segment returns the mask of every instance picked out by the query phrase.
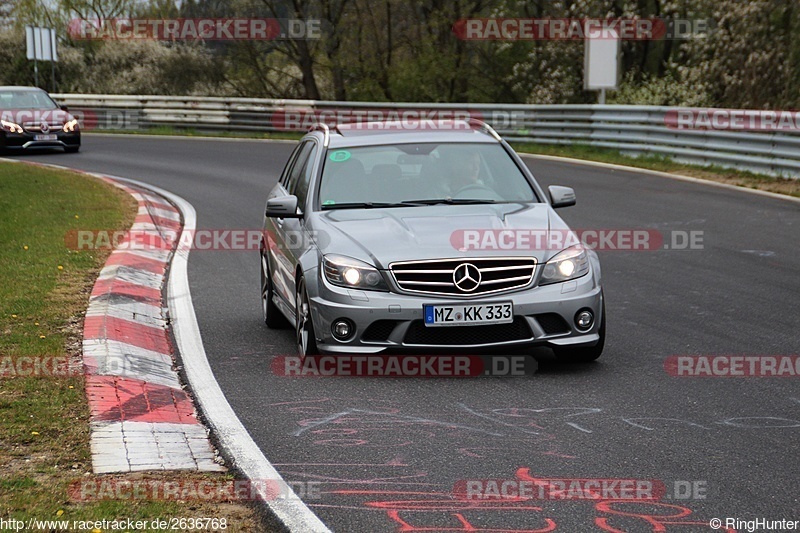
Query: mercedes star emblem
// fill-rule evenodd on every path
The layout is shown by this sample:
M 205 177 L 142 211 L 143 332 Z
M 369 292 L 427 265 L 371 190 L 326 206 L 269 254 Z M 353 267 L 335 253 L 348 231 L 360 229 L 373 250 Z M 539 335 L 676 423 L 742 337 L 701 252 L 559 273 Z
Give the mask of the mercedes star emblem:
M 481 282 L 481 272 L 476 266 L 470 263 L 461 263 L 453 272 L 453 282 L 458 289 L 463 292 L 471 292 L 478 288 Z

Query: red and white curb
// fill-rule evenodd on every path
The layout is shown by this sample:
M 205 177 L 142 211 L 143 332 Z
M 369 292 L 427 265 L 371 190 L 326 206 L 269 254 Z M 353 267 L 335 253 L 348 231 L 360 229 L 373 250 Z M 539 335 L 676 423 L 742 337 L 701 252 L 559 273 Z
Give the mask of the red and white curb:
M 248 432 L 230 405 L 215 378 L 206 355 L 195 312 L 188 280 L 188 261 L 191 245 L 180 238 L 171 263 L 167 291 L 172 330 L 183 364 L 188 384 L 195 393 L 195 400 L 222 451 L 231 459 L 236 470 L 249 480 L 268 480 L 281 487 L 281 493 L 286 497 L 274 499 L 267 495 L 260 484 L 255 485 L 265 505 L 287 530 L 308 533 L 330 533 L 330 529 L 312 512 L 285 481 L 270 462 Z M 126 183 L 148 189 L 167 199 L 180 210 L 183 220 L 183 231 L 191 235 L 197 229 L 197 217 L 193 206 L 182 197 L 154 186 L 130 180 L 121 180 Z
M 124 241 L 111 253 L 94 286 L 84 321 L 83 357 L 86 374 L 86 391 L 91 414 L 91 450 L 94 473 L 114 473 L 159 470 L 225 471 L 217 461 L 205 428 L 198 419 L 192 399 L 181 387 L 178 375 L 174 368 L 166 311 L 162 304 L 162 289 L 173 252 L 171 244 L 160 238 L 166 231 L 175 234 L 182 228 L 180 212 L 163 198 L 143 189 L 103 177 L 108 182 L 126 191 L 138 201 L 139 209 L 131 230 L 146 237 L 149 243 L 161 243 L 146 250 L 135 250 Z

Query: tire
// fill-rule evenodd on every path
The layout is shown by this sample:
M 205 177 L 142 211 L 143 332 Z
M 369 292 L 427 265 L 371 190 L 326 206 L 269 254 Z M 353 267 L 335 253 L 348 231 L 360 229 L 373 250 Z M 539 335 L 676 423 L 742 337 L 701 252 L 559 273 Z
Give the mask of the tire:
M 261 264 L 260 274 L 261 286 L 262 314 L 264 322 L 269 328 L 276 329 L 282 329 L 287 328 L 289 324 L 276 305 L 273 300 L 274 294 L 271 279 L 269 273 L 269 268 L 267 260 L 263 250 L 260 251 Z
M 80 145 L 76 146 L 65 146 L 64 148 L 64 152 L 67 153 L 77 153 L 80 149 Z
M 296 287 L 296 323 L 295 327 L 296 335 L 296 342 L 299 355 L 303 357 L 310 356 L 319 355 L 319 351 L 317 347 L 316 340 L 304 278 L 300 277 L 297 282 Z
M 597 360 L 603 352 L 605 340 L 606 324 L 605 302 L 604 300 L 602 310 L 602 321 L 598 331 L 600 338 L 596 345 L 590 347 L 570 348 L 554 348 L 553 350 L 558 360 L 570 363 L 588 363 Z

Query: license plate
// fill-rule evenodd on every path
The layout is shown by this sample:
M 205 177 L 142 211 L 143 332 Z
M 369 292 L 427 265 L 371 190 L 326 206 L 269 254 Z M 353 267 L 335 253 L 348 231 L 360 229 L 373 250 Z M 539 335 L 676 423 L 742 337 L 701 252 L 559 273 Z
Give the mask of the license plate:
M 514 319 L 512 302 L 496 302 L 498 303 L 437 305 L 429 304 L 423 305 L 424 315 L 424 322 L 426 326 L 453 326 L 510 323 Z
M 39 141 L 48 141 L 57 140 L 57 135 L 55 134 L 38 134 L 34 136 L 34 140 Z

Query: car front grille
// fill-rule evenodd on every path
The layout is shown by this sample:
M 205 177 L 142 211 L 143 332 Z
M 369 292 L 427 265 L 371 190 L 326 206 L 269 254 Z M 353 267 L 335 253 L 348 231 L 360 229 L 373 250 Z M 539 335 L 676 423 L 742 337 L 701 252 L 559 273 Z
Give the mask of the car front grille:
M 427 327 L 422 320 L 413 320 L 406 331 L 403 343 L 407 345 L 437 345 L 444 346 L 449 345 L 453 346 L 484 345 L 530 339 L 533 335 L 524 317 L 516 317 L 513 323 L 488 325 L 436 327 Z
M 527 286 L 533 280 L 537 259 L 522 257 L 496 257 L 494 258 L 460 258 L 418 261 L 397 262 L 390 265 L 390 270 L 396 283 L 402 290 L 413 293 L 455 296 L 470 296 L 507 291 Z
M 40 123 L 23 123 L 22 126 L 24 130 L 28 132 L 39 133 L 43 132 L 43 130 Z M 51 133 L 55 134 L 63 129 L 63 125 L 49 124 L 47 133 Z

